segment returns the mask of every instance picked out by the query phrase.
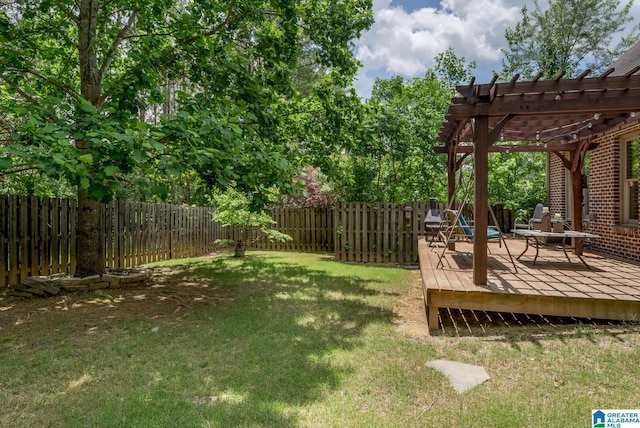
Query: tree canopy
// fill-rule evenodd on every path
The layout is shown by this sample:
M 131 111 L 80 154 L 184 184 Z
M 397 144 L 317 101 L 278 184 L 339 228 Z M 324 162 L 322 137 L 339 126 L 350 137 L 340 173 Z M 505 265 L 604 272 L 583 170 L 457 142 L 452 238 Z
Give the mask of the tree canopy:
M 286 144 L 295 144 L 299 134 L 282 133 L 289 117 L 299 111 L 300 106 L 291 103 L 296 94 L 292 84 L 300 59 L 311 55 L 319 66 L 331 70 L 326 79 L 343 88 L 356 70 L 349 42 L 371 23 L 370 4 L 366 1 L 334 2 L 221 1 L 178 3 L 172 2 L 126 1 L 100 2 L 93 0 L 58 2 L 38 1 L 9 3 L 4 7 L 0 69 L 1 90 L 19 126 L 11 130 L 14 137 L 2 164 L 5 168 L 28 165 L 55 177 L 62 176 L 100 200 L 107 200 L 121 187 L 124 177 L 138 166 L 175 177 L 188 168 L 196 169 L 209 184 L 225 186 L 241 177 L 245 188 L 268 187 L 292 172 L 286 170 L 291 153 Z M 178 107 L 170 117 L 163 117 L 160 126 L 151 126 L 145 115 L 149 107 L 165 101 L 164 87 L 177 81 L 181 89 L 174 94 Z
M 445 113 L 451 98 L 455 93 L 455 84 L 470 78 L 474 63 L 467 64 L 464 58 L 456 56 L 452 48 L 436 56 L 436 68 L 427 71 L 422 78 L 406 79 L 398 76 L 387 79 L 377 79 L 370 98 L 359 112 L 362 127 L 351 135 L 359 137 L 357 143 L 333 154 L 335 172 L 330 175 L 333 179 L 338 198 L 348 201 L 397 202 L 424 200 L 434 197 L 446 200 L 446 157 L 435 154 L 431 149 L 437 143 L 436 139 Z
M 507 29 L 505 33 L 509 48 L 504 49 L 503 70 L 504 77 L 508 79 L 517 73 L 526 78 L 531 78 L 539 72 L 546 78 L 551 78 L 563 71 L 570 77 L 574 77 L 586 68 L 597 72 L 608 66 L 638 39 L 638 26 L 634 26 L 628 34 L 623 33 L 626 27 L 634 18 L 629 14 L 634 0 L 622 4 L 619 0 L 552 0 L 548 2 L 548 8 L 544 9 L 538 0 L 533 0 L 533 10 L 524 5 L 522 9 L 522 20 L 513 28 Z
M 109 201 L 132 177 L 147 182 L 149 176 L 179 177 L 192 170 L 206 186 L 222 188 L 232 186 L 250 197 L 255 209 L 267 201 L 265 189 L 290 187 L 302 163 L 300 145 L 308 139 L 302 116 L 311 115 L 331 129 L 321 135 L 340 136 L 340 122 L 332 121 L 355 94 L 346 91 L 357 68 L 350 42 L 372 24 L 371 0 L 330 0 L 285 2 L 277 0 L 212 0 L 188 2 L 137 0 L 116 0 L 105 2 L 94 0 L 32 0 L 3 2 L 0 17 L 0 98 L 3 103 L 2 127 L 5 138 L 0 150 L 0 168 L 4 173 L 31 168 L 55 179 L 63 178 L 78 188 L 79 214 L 78 245 L 92 261 L 78 259 L 79 275 L 98 273 L 104 269 L 99 231 L 99 207 L 92 200 Z M 300 59 L 309 50 L 314 52 L 310 57 L 326 70 L 319 84 L 303 98 L 294 85 L 294 74 L 300 70 Z M 152 120 L 149 113 L 161 105 L 164 114 Z

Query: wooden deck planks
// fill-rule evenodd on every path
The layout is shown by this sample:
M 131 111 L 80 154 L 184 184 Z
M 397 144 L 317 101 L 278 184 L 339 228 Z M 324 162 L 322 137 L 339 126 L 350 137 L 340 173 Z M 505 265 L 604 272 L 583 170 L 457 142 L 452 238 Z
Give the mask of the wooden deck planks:
M 446 251 L 443 261 L 444 268 L 436 268 L 441 248 L 428 246 L 425 240 L 419 240 L 418 245 L 425 301 L 430 329 L 436 329 L 438 320 L 437 313 L 440 307 L 447 308 L 563 316 L 624 320 L 640 319 L 640 264 L 585 252 L 584 258 L 592 269 L 586 269 L 574 255 L 569 263 L 561 251 L 541 249 L 536 266 L 532 268 L 530 260 L 521 260 L 516 262 L 518 273 L 515 272 L 504 248 L 490 247 L 488 282 L 486 286 L 473 285 L 472 268 L 472 245 L 467 243 L 457 243 L 457 251 Z M 524 248 L 524 243 L 517 240 L 509 240 L 508 244 L 512 254 L 518 255 Z

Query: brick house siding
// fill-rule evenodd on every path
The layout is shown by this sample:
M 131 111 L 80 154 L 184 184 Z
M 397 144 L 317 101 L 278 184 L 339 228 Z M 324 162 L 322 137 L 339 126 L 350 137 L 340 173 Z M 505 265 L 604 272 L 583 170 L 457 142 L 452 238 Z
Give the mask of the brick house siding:
M 627 134 L 636 132 L 636 137 L 640 132 L 640 124 L 635 124 L 615 131 L 598 139 L 599 145 L 596 149 L 590 152 L 589 185 L 590 199 L 590 215 L 591 219 L 584 224 L 586 231 L 600 235 L 601 239 L 591 241 L 590 248 L 608 254 L 640 262 L 640 229 L 636 226 L 621 226 L 621 194 L 620 137 Z M 565 186 L 565 169 L 555 155 L 549 155 L 549 192 L 552 212 L 563 212 L 567 193 Z M 640 158 L 635 160 L 640 163 Z
M 566 219 L 566 214 L 565 210 L 566 204 L 565 200 L 569 190 L 566 187 L 566 170 L 562 162 L 559 157 L 551 153 L 548 157 L 548 183 L 549 205 L 551 213 L 561 213 L 562 217 Z

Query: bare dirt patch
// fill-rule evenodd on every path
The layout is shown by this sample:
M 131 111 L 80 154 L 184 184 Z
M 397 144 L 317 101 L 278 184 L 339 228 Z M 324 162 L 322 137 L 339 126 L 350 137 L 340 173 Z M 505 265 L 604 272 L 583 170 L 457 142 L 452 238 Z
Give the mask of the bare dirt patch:
M 427 324 L 422 288 L 422 281 L 419 271 L 415 270 L 411 276 L 411 284 L 406 293 L 398 296 L 398 303 L 395 309 L 398 319 L 398 329 L 405 334 L 414 337 L 422 337 L 429 336 L 429 332 Z
M 200 304 L 219 305 L 233 300 L 239 295 L 239 291 L 210 285 L 204 279 L 192 278 L 185 280 L 174 274 L 179 271 L 183 274 L 187 266 L 178 266 L 170 268 L 154 269 L 153 275 L 148 286 L 141 288 L 102 290 L 80 293 L 70 293 L 54 297 L 25 299 L 16 297 L 0 295 L 0 336 L 19 326 L 22 332 L 31 328 L 41 330 L 48 324 L 60 328 L 83 329 L 109 319 L 128 320 L 145 318 L 164 321 L 169 323 L 178 321 Z M 242 293 L 249 292 L 243 289 Z

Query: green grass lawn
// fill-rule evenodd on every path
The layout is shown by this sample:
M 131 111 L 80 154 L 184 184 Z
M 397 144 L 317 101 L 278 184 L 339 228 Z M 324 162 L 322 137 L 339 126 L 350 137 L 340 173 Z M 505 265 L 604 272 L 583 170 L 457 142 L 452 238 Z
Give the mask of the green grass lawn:
M 147 289 L 88 294 L 33 301 L 0 300 L 0 426 L 5 427 L 361 427 L 534 427 L 589 427 L 592 408 L 640 408 L 640 326 L 585 326 L 488 328 L 483 336 L 411 336 L 399 327 L 406 321 L 401 314 L 408 304 L 420 308 L 419 271 L 336 263 L 328 255 L 252 253 L 243 261 L 226 255 L 153 264 L 155 284 Z M 424 366 L 427 361 L 438 358 L 483 365 L 492 380 L 459 396 L 442 375 Z

